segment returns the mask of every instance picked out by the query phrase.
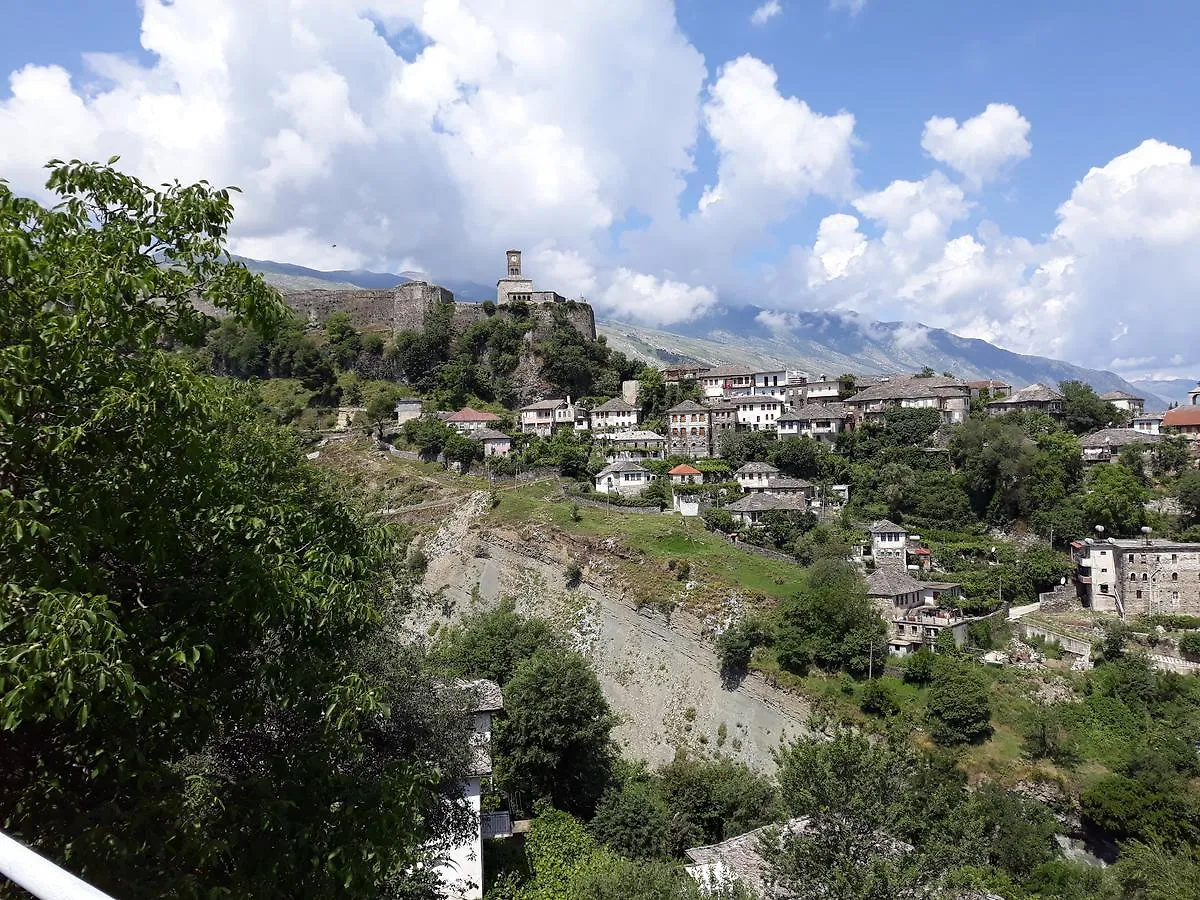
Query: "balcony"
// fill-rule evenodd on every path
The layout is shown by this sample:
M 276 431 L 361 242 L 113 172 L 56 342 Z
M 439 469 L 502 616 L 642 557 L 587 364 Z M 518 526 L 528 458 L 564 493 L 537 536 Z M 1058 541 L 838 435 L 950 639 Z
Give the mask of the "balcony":
M 512 823 L 509 811 L 497 811 L 495 812 L 484 812 L 480 814 L 480 822 L 481 838 L 486 839 L 512 836 Z

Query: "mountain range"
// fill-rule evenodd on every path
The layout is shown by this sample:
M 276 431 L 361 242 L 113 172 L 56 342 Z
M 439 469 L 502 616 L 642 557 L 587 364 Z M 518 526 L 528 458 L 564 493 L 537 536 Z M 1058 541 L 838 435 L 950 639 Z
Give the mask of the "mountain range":
M 1145 398 L 1147 408 L 1165 408 L 1170 401 L 1183 402 L 1194 383 L 1185 379 L 1130 382 L 1109 371 L 1092 369 L 1045 357 L 1015 353 L 979 339 L 968 338 L 915 322 L 877 322 L 852 313 L 825 311 L 778 313 L 749 305 L 718 310 L 668 331 L 637 324 L 597 319 L 597 329 L 613 348 L 639 360 L 660 364 L 699 362 L 709 364 L 742 363 L 753 367 L 799 369 L 812 375 L 845 373 L 880 374 L 917 371 L 926 366 L 969 379 L 999 378 L 1018 388 L 1037 382 L 1053 386 L 1069 378 L 1087 382 L 1099 393 L 1120 389 Z M 241 258 L 242 262 L 282 291 L 367 288 L 383 290 L 423 276 L 413 273 L 385 273 L 343 270 L 323 271 L 285 263 Z M 494 287 L 475 282 L 438 279 L 438 283 L 452 291 L 457 299 L 481 301 L 494 295 Z

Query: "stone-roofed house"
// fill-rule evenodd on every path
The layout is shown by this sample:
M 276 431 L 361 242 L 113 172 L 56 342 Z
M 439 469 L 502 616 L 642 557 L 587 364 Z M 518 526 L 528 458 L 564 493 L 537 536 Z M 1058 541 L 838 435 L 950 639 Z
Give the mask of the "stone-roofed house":
M 511 437 L 504 433 L 491 429 L 484 428 L 471 431 L 469 437 L 481 443 L 485 457 L 496 456 L 507 456 L 511 449 Z
M 640 417 L 640 411 L 638 407 L 619 397 L 609 400 L 591 410 L 591 427 L 593 431 L 602 431 L 634 428 L 638 424 Z
M 802 496 L 810 500 L 815 495 L 815 486 L 807 480 L 782 476 L 768 478 L 767 485 L 765 492 L 778 496 Z
M 663 380 L 665 384 L 677 384 L 692 380 L 697 381 L 711 370 L 711 366 L 703 363 L 681 363 L 674 365 L 668 366 L 663 369 Z
M 776 420 L 784 412 L 785 406 L 783 399 L 767 395 L 754 394 L 745 396 L 738 396 L 730 400 L 737 408 L 737 425 L 744 430 L 759 431 L 774 431 L 776 427 Z
M 536 401 L 521 407 L 519 411 L 521 432 L 529 434 L 534 434 L 541 437 L 549 437 L 555 429 L 569 422 L 574 426 L 576 409 L 569 399 L 551 398 Z
M 405 398 L 396 401 L 395 408 L 397 425 L 403 425 L 407 422 L 419 418 L 423 413 L 423 401 L 419 398 Z
M 942 630 L 950 630 L 958 647 L 965 644 L 970 619 L 962 615 L 952 604 L 961 597 L 961 587 L 956 583 L 918 581 L 906 572 L 891 567 L 874 570 L 866 579 L 868 596 L 889 628 L 889 649 L 899 655 L 906 655 L 924 646 L 933 646 Z
M 1131 416 L 1130 427 L 1139 433 L 1157 435 L 1161 433 L 1165 412 L 1143 412 Z
M 635 461 L 629 460 L 619 460 L 608 465 L 595 476 L 595 488 L 597 492 L 606 494 L 613 493 L 623 496 L 633 496 L 644 490 L 651 482 L 651 473 Z
M 843 403 L 812 403 L 782 413 L 777 417 L 776 422 L 779 437 L 807 436 L 828 442 L 834 442 L 839 433 L 852 427 L 854 415 Z
M 944 422 L 951 423 L 963 422 L 969 412 L 970 390 L 964 382 L 956 378 L 944 376 L 894 376 L 882 380 L 877 384 L 860 391 L 844 401 L 846 407 L 854 411 L 859 421 L 882 418 L 887 409 L 895 407 L 910 408 L 932 408 L 938 410 Z
M 766 491 L 770 479 L 776 477 L 781 473 L 779 469 L 765 462 L 748 462 L 735 471 L 734 478 L 741 487 L 747 492 L 760 491 Z
M 770 840 L 781 842 L 785 839 L 805 833 L 808 829 L 810 820 L 806 817 L 792 819 L 781 825 L 764 826 L 715 844 L 686 849 L 685 854 L 690 861 L 684 869 L 701 887 L 702 893 L 719 892 L 734 884 L 740 884 L 749 890 L 751 896 L 765 900 L 774 900 L 777 896 L 770 885 L 769 868 L 762 854 L 764 842 Z
M 754 370 L 746 366 L 734 364 L 723 364 L 711 369 L 699 378 L 706 397 L 713 398 L 746 395 L 751 393 L 754 385 Z
M 758 525 L 764 514 L 770 512 L 800 512 L 808 509 L 808 502 L 804 496 L 778 495 L 756 491 L 724 507 L 735 520 L 749 526 Z
M 1016 410 L 1038 410 L 1057 417 L 1063 413 L 1064 396 L 1057 391 L 1041 383 L 1034 383 L 1004 398 L 992 401 L 988 405 L 989 414 L 999 414 Z
M 1119 409 L 1123 410 L 1133 415 L 1139 414 L 1144 411 L 1145 399 L 1122 390 L 1113 390 L 1100 395 L 1100 399 L 1111 403 Z
M 904 527 L 884 519 L 873 522 L 868 528 L 871 538 L 871 555 L 877 568 L 899 568 L 906 571 L 907 566 L 907 552 L 908 532 Z
M 970 391 L 971 399 L 978 399 L 985 391 L 990 399 L 999 399 L 1012 393 L 1012 386 L 1006 382 L 997 379 L 970 380 L 966 383 Z
M 1118 455 L 1126 447 L 1140 445 L 1147 448 L 1166 439 L 1164 435 L 1139 431 L 1132 428 L 1106 428 L 1080 438 L 1082 457 L 1085 463 L 1109 462 Z
M 711 453 L 711 414 L 709 408 L 691 400 L 685 400 L 666 411 L 668 429 L 667 438 L 668 454 L 673 455 L 682 455 L 697 458 L 708 457 Z
M 490 412 L 475 410 L 469 407 L 464 408 L 451 414 L 444 420 L 446 424 L 463 434 L 468 435 L 474 431 L 492 428 L 500 420 L 500 416 Z
M 620 460 L 634 460 L 661 459 L 665 458 L 666 438 L 654 432 L 643 430 L 627 430 L 621 431 L 604 432 L 598 436 L 597 441 L 604 449 L 607 462 L 611 463 Z

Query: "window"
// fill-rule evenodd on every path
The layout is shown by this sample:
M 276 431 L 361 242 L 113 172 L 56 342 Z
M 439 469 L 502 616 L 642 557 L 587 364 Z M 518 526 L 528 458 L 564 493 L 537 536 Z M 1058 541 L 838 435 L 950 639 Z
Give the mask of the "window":
M 1133 582 L 1137 579 L 1136 573 L 1130 573 L 1129 581 Z
M 1134 563 L 1134 554 L 1130 553 L 1129 555 L 1128 553 L 1128 562 L 1132 563 L 1133 561 Z
M 1137 590 L 1136 593 L 1136 598 L 1138 599 L 1142 599 L 1143 592 L 1141 590 Z
M 1108 593 L 1108 585 L 1106 584 L 1101 584 L 1100 587 L 1100 592 L 1103 593 Z
M 1171 580 L 1177 582 L 1178 580 L 1178 574 L 1177 572 L 1173 572 L 1172 574 L 1171 572 Z
M 1143 582 L 1148 580 L 1148 574 L 1146 573 L 1142 573 L 1141 579 Z

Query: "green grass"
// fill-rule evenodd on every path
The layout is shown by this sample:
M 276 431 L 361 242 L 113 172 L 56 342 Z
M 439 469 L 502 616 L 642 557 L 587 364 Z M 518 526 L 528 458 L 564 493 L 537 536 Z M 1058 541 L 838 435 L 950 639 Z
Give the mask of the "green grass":
M 691 578 L 701 583 L 718 584 L 777 599 L 793 595 L 800 585 L 804 570 L 798 565 L 773 561 L 740 549 L 720 536 L 707 531 L 700 520 L 660 514 L 638 512 L 623 508 L 610 511 L 590 506 L 579 506 L 579 522 L 572 521 L 570 500 L 546 499 L 555 490 L 547 483 L 500 492 L 501 503 L 487 515 L 490 525 L 515 526 L 526 522 L 555 527 L 566 534 L 600 538 L 613 537 L 631 549 L 643 553 L 648 560 L 665 565 L 672 559 L 686 558 L 691 565 Z M 661 582 L 653 573 L 639 573 L 639 577 Z

